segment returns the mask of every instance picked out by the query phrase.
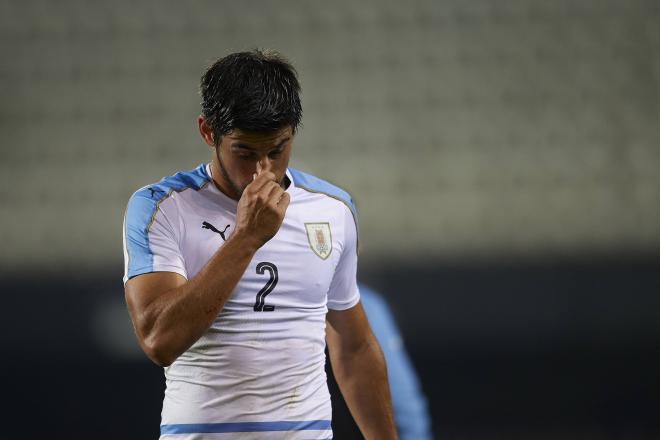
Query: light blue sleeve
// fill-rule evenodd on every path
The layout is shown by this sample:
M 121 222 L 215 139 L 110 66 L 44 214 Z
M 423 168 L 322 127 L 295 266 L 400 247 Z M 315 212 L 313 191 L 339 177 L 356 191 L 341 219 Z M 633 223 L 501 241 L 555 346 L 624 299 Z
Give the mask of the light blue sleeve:
M 359 287 L 362 304 L 373 332 L 381 347 L 387 364 L 388 374 L 395 422 L 400 440 L 423 440 L 432 439 L 431 424 L 426 399 L 423 394 L 417 375 L 404 348 L 403 341 L 388 306 L 380 295 L 360 283 Z

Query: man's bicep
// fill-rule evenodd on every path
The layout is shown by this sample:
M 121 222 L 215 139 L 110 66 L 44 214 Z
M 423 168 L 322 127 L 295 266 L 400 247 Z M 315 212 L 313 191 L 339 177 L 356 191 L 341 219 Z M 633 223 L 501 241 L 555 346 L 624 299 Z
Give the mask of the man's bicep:
M 361 302 L 350 308 L 343 310 L 329 310 L 326 316 L 327 321 L 326 336 L 330 351 L 349 352 L 359 350 L 362 345 L 369 342 L 369 340 L 374 338 L 362 306 Z

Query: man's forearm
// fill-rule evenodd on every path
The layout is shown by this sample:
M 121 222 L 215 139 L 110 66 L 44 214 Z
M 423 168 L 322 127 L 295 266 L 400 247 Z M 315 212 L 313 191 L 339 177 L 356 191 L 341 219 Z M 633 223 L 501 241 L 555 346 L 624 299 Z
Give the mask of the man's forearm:
M 145 309 L 141 329 L 136 328 L 141 334 L 145 351 L 157 363 L 164 366 L 171 364 L 176 358 L 198 340 L 211 325 L 219 313 L 246 269 L 256 250 L 256 246 L 235 233 L 216 253 L 207 264 L 195 277 L 178 287 L 168 290 L 153 300 Z
M 351 413 L 366 439 L 397 439 L 393 417 L 386 366 L 382 352 L 375 339 L 372 335 L 367 341 L 354 351 L 341 354 L 330 351 L 331 361 L 334 375 Z

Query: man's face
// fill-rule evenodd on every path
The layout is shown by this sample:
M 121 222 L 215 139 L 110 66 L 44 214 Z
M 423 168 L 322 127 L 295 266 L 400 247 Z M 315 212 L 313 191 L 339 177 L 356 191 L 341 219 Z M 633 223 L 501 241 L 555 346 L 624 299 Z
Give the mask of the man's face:
M 257 162 L 263 168 L 274 173 L 278 182 L 282 183 L 288 166 L 293 137 L 292 127 L 288 126 L 274 132 L 264 134 L 244 131 L 236 129 L 221 137 L 220 141 L 214 155 L 213 162 L 215 170 L 220 172 L 213 176 L 216 182 L 227 195 L 238 200 L 246 187 L 253 180 L 253 176 L 257 171 Z

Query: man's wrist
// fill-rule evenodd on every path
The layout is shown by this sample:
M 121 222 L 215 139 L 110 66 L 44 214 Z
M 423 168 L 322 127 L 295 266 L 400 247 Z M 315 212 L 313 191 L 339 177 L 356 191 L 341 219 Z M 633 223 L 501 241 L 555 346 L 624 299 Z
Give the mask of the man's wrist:
M 235 245 L 237 248 L 245 250 L 253 254 L 259 249 L 262 245 L 254 234 L 252 234 L 242 229 L 237 229 L 228 239 L 225 245 L 230 244 Z

